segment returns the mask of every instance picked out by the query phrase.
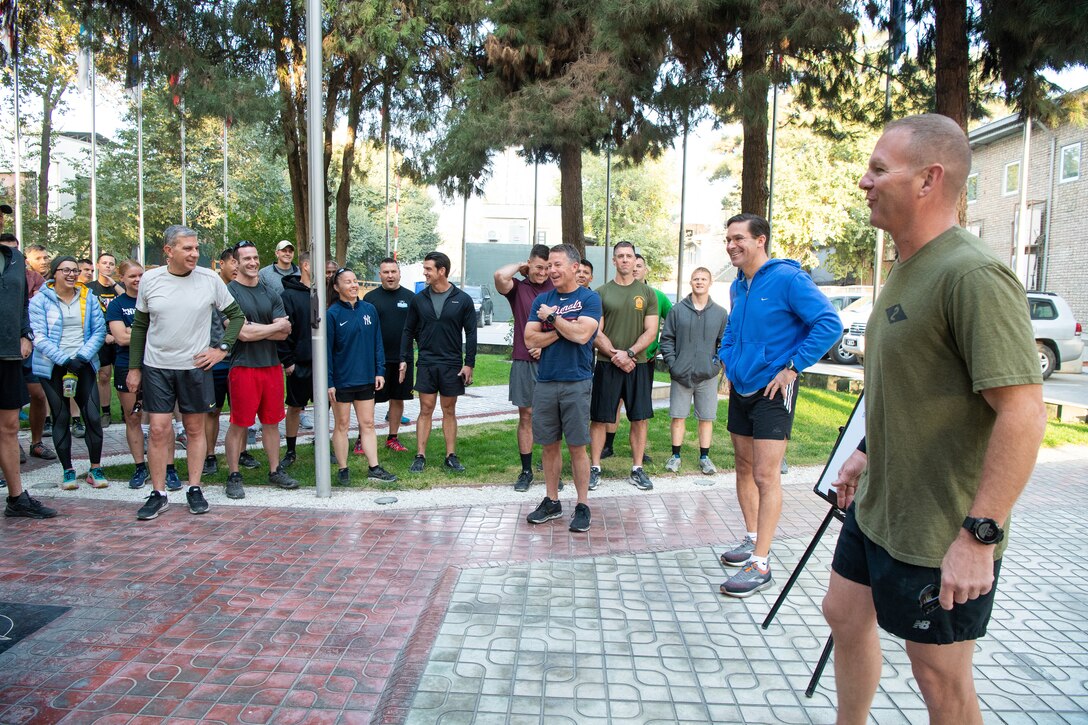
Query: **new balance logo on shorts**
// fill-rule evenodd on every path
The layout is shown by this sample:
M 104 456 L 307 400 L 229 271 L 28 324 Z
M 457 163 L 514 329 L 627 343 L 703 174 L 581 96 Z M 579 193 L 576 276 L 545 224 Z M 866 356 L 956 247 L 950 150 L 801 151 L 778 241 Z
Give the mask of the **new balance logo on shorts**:
M 916 620 L 912 627 L 915 629 L 924 630 L 928 630 L 930 626 L 930 621 L 926 620 Z

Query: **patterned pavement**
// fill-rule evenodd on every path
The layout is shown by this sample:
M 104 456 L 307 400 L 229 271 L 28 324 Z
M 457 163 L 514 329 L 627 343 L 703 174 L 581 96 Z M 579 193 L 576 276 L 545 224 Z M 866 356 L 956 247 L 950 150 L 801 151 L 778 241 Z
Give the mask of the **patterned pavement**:
M 743 601 L 726 600 L 714 592 L 724 575 L 713 550 L 742 531 L 730 486 L 718 485 L 699 491 L 596 499 L 589 535 L 572 536 L 562 520 L 531 528 L 523 519 L 534 503 L 378 513 L 218 507 L 200 518 L 175 510 L 147 526 L 103 500 L 65 501 L 64 517 L 45 522 L 6 518 L 0 525 L 0 601 L 66 605 L 72 610 L 0 655 L 0 722 L 482 723 L 491 722 L 831 722 L 834 680 L 829 669 L 812 700 L 802 693 L 827 631 L 818 612 L 835 524 L 769 630 L 758 627 L 778 589 Z M 1021 504 L 991 637 L 980 643 L 976 666 L 988 722 L 1088 722 L 1088 587 L 1085 582 L 1088 451 L 1074 451 L 1063 459 L 1040 464 Z M 774 563 L 780 585 L 818 524 L 826 506 L 804 486 L 790 486 Z M 873 711 L 874 722 L 921 722 L 926 719 L 900 645 L 887 640 L 885 677 Z

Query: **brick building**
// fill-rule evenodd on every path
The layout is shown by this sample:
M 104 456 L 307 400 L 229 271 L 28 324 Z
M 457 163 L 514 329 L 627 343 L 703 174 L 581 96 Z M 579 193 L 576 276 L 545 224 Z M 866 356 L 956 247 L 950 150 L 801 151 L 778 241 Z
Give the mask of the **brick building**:
M 1088 225 L 1084 222 L 1088 211 L 1088 170 L 1083 170 L 1082 157 L 1088 150 L 1088 127 L 1064 124 L 1052 129 L 1035 122 L 1032 127 L 1027 186 L 1027 197 L 1030 239 L 1020 277 L 1026 288 L 1058 293 L 1069 302 L 1079 320 L 1088 324 Z M 1018 224 L 1024 123 L 1018 116 L 1011 116 L 976 128 L 969 133 L 973 156 L 972 172 L 968 180 L 967 227 L 980 236 L 999 257 L 1013 266 Z

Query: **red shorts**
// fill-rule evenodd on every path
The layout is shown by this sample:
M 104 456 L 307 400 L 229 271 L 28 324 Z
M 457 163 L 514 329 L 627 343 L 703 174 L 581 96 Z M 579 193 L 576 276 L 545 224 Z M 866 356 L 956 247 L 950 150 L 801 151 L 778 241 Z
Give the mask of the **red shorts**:
M 285 418 L 284 397 L 284 373 L 281 365 L 266 367 L 232 367 L 229 372 L 228 383 L 230 399 L 230 423 L 249 428 L 258 417 L 263 425 L 276 425 Z

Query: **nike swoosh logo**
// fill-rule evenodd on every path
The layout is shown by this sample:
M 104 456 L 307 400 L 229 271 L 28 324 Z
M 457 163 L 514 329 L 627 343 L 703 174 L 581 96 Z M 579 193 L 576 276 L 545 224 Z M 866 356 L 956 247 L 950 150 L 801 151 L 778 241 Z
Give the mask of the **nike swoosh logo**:
M 762 301 L 768 301 L 769 298 L 763 297 L 759 299 Z
M 339 326 L 344 326 L 349 321 L 345 321 L 340 323 L 339 322 Z

